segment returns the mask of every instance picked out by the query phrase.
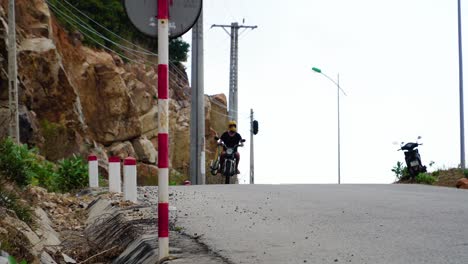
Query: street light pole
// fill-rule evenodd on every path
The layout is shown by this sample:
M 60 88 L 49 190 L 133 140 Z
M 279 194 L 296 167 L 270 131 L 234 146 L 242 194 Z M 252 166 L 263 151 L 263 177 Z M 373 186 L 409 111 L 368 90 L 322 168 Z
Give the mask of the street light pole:
M 460 148 L 461 168 L 465 170 L 465 149 L 464 128 L 464 109 L 463 86 L 463 72 L 462 49 L 462 39 L 461 16 L 461 5 L 460 0 L 458 0 L 458 34 L 459 56 L 459 83 L 460 117 Z
M 341 142 L 340 137 L 341 139 L 340 132 L 340 90 L 345 96 L 347 95 L 344 90 L 340 87 L 339 80 L 339 73 L 337 76 L 337 81 L 334 80 L 322 72 L 320 68 L 313 67 L 312 70 L 318 73 L 319 73 L 328 79 L 332 82 L 337 86 L 337 120 L 338 140 L 338 184 L 341 184 Z
M 340 164 L 341 158 L 340 149 L 340 93 L 339 78 L 339 74 L 338 72 L 337 79 L 337 115 L 338 125 L 337 123 L 338 131 L 338 184 L 342 183 L 341 182 L 341 168 Z

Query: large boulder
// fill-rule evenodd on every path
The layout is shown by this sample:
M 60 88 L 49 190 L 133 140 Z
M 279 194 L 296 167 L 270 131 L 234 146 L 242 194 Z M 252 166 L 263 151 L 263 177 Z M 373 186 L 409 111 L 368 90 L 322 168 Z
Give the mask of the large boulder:
M 158 184 L 158 168 L 157 166 L 143 163 L 138 163 L 137 166 L 137 185 L 140 186 L 157 186 Z
M 145 137 L 141 137 L 132 141 L 135 151 L 139 160 L 144 162 L 147 163 L 155 164 L 157 160 L 157 156 L 158 154 L 150 140 L 149 140 Z
M 117 156 L 121 158 L 122 160 L 128 157 L 136 157 L 136 153 L 131 142 L 127 141 L 119 143 L 119 142 L 113 144 L 109 147 L 108 148 L 108 154 L 111 156 Z
M 113 62 L 112 56 L 104 52 L 100 52 L 99 56 L 93 51 L 83 48 L 87 55 L 80 82 L 80 100 L 83 106 L 83 111 L 85 118 L 92 133 L 96 140 L 105 144 L 111 144 L 117 141 L 124 141 L 139 136 L 141 133 L 137 111 L 133 102 L 130 97 L 126 86 L 120 75 L 119 71 Z
M 145 137 L 151 138 L 157 136 L 158 132 L 157 125 L 158 127 L 158 109 L 157 107 L 153 107 L 149 112 L 139 117 L 140 126 L 141 126 L 142 135 L 147 136 Z
M 458 180 L 456 184 L 456 187 L 462 189 L 468 189 L 468 178 L 462 178 Z

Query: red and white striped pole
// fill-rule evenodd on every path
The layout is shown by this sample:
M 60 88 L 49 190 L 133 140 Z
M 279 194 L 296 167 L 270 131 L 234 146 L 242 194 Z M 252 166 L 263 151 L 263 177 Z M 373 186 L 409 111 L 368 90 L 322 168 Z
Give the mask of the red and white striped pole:
M 128 157 L 124 159 L 124 199 L 135 203 L 137 202 L 137 185 L 136 162 L 135 158 L 129 157 Z
M 88 169 L 89 183 L 89 187 L 94 188 L 99 187 L 98 174 L 98 163 L 97 156 L 95 155 L 89 155 L 88 158 Z
M 109 160 L 109 192 L 120 193 L 121 193 L 121 172 L 120 157 L 114 156 L 110 156 L 108 162 Z
M 158 70 L 158 165 L 159 169 L 158 180 L 158 228 L 159 260 L 169 256 L 169 193 L 168 189 L 169 177 L 169 104 L 169 76 L 168 72 L 169 52 L 169 0 L 157 0 L 158 36 L 158 57 L 159 61 Z

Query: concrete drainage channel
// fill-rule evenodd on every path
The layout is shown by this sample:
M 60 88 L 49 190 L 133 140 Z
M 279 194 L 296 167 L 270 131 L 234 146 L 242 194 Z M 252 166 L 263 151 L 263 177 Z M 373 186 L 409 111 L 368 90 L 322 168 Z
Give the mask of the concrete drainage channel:
M 134 204 L 118 201 L 113 201 L 99 198 L 89 205 L 89 216 L 87 222 L 87 233 L 92 235 L 88 239 L 101 246 L 111 249 L 118 247 L 124 251 L 112 262 L 114 263 L 137 264 L 158 263 L 157 208 L 149 204 Z M 204 245 L 200 243 L 195 239 L 173 230 L 170 234 L 170 252 L 171 258 L 160 263 L 202 263 L 206 264 L 231 263 L 210 250 Z M 176 211 L 172 209 L 170 223 L 173 228 L 176 221 Z

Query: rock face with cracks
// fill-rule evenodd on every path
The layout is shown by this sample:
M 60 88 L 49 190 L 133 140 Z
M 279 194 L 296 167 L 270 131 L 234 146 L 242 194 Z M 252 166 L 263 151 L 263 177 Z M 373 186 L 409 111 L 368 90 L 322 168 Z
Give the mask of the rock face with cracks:
M 43 155 L 50 160 L 56 160 L 79 153 L 85 156 L 91 153 L 97 153 L 104 176 L 108 156 L 115 155 L 121 157 L 134 156 L 141 162 L 154 166 L 157 162 L 158 109 L 157 104 L 157 66 L 138 61 L 127 63 L 113 53 L 84 46 L 81 42 L 82 37 L 79 32 L 69 32 L 59 24 L 44 0 L 16 0 L 18 68 L 21 141 L 38 147 Z M 190 161 L 189 153 L 190 95 L 190 89 L 185 70 L 178 66 L 170 66 L 170 167 L 187 178 Z M 6 136 L 9 119 L 8 102 L 8 43 L 7 39 L 8 23 L 8 0 L 0 0 L 0 139 Z M 222 132 L 227 122 L 226 100 L 224 95 L 205 96 L 207 157 L 207 161 L 212 158 L 211 145 L 213 131 Z M 214 182 L 210 177 L 206 182 Z M 154 56 L 147 59 L 154 60 Z

